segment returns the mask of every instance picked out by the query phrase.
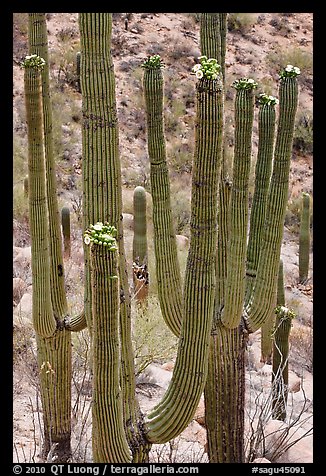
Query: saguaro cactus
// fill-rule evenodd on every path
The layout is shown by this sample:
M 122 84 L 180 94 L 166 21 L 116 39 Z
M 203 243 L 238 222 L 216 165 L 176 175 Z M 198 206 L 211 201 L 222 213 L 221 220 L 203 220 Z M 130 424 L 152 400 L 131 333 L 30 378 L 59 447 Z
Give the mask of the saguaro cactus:
M 70 211 L 69 207 L 63 207 L 61 211 L 61 219 L 62 229 L 64 248 L 64 257 L 66 258 L 70 258 L 71 254 L 71 248 L 70 227 Z
M 123 234 L 122 207 L 121 169 L 119 153 L 118 123 L 116 106 L 114 69 L 111 52 L 112 13 L 79 13 L 79 21 L 81 44 L 81 85 L 83 118 L 82 137 L 83 159 L 82 169 L 83 177 L 83 225 L 85 230 L 90 223 L 99 221 L 108 222 L 117 229 L 117 240 L 119 251 L 120 315 L 119 319 L 121 342 L 120 364 L 124 424 L 128 441 L 133 453 L 132 457 L 134 462 L 145 461 L 149 450 L 141 434 L 142 419 L 135 393 L 135 374 L 131 338 L 131 317 L 130 300 Z M 85 246 L 85 290 L 84 301 L 87 326 L 92 337 L 93 321 L 89 247 Z M 81 327 L 84 322 L 72 322 L 73 326 Z
M 236 102 L 241 100 L 241 107 L 235 108 L 236 118 L 233 181 L 231 187 L 230 204 L 220 193 L 218 245 L 228 243 L 228 248 L 222 247 L 222 252 L 217 251 L 217 263 L 216 274 L 218 283 L 216 297 L 216 312 L 214 316 L 207 382 L 205 390 L 206 418 L 209 457 L 211 462 L 242 462 L 244 457 L 243 445 L 244 413 L 244 346 L 247 334 L 258 329 L 270 315 L 275 305 L 276 280 L 288 189 L 288 180 L 295 113 L 297 105 L 297 85 L 295 77 L 299 73 L 298 69 L 289 66 L 282 72 L 279 92 L 280 110 L 274 156 L 273 174 L 264 193 L 268 190 L 268 194 L 263 231 L 258 238 L 254 219 L 250 224 L 249 242 L 252 250 L 257 249 L 255 258 L 248 260 L 250 267 L 245 265 L 247 252 L 246 245 L 247 234 L 246 230 L 248 199 L 248 174 L 251 127 L 249 123 L 252 113 L 248 113 L 241 117 L 245 103 L 244 92 L 239 96 L 237 91 Z M 215 57 L 221 57 L 221 33 L 226 30 L 221 27 L 220 14 L 203 14 L 201 21 L 201 36 L 202 54 Z M 272 142 L 270 138 L 261 149 L 260 160 L 272 151 Z M 250 86 L 249 81 L 240 80 L 235 84 L 238 88 Z M 260 246 L 256 247 L 256 239 L 260 239 Z M 216 16 L 214 23 L 209 15 Z M 219 33 L 211 30 L 219 28 Z
M 71 356 L 70 333 L 62 329 L 62 320 L 54 311 L 55 307 L 51 298 L 54 294 L 51 290 L 51 268 L 49 252 L 49 233 L 48 210 L 46 198 L 46 189 L 43 122 L 41 71 L 45 63 L 44 59 L 35 54 L 26 57 L 23 65 L 25 69 L 24 78 L 26 113 L 28 136 L 29 209 L 31 242 L 32 263 L 33 307 L 32 311 L 33 323 L 37 338 L 38 363 L 40 370 L 41 397 L 42 401 L 44 426 L 44 443 L 43 452 L 44 458 L 50 450 L 53 443 L 58 444 L 55 452 L 61 462 L 67 461 L 70 456 L 71 410 Z
M 115 238 L 117 230 L 108 224 L 97 223 L 88 228 L 85 233 L 85 244 L 91 246 L 91 270 L 93 318 L 93 393 L 92 420 L 93 462 L 98 463 L 130 462 L 131 455 L 125 433 L 123 418 L 123 411 L 122 398 L 119 379 L 120 360 L 119 355 L 120 346 L 119 337 L 119 290 L 117 244 Z
M 307 193 L 302 193 L 302 201 L 301 216 L 300 227 L 299 250 L 299 279 L 300 283 L 304 282 L 308 279 L 309 265 L 310 241 L 310 195 Z
M 284 284 L 283 263 L 280 259 L 278 282 L 277 305 L 275 309 L 276 318 L 273 336 L 273 356 L 272 389 L 272 418 L 285 421 L 286 417 L 286 409 L 288 393 L 288 367 L 289 345 L 289 337 L 292 324 L 292 320 L 295 316 L 294 312 L 285 306 Z

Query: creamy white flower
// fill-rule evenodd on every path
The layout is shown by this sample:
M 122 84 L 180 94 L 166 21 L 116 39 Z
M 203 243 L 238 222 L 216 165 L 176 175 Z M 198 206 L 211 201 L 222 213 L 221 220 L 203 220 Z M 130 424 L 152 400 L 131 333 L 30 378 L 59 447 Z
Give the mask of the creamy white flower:
M 199 64 L 197 64 L 192 68 L 193 72 L 196 72 L 201 69 L 201 65 Z
M 280 306 L 280 310 L 282 313 L 286 313 L 290 310 L 288 308 L 284 306 Z
M 202 70 L 198 70 L 196 73 L 196 77 L 199 79 L 201 79 L 203 76 L 203 71 Z
M 294 67 L 293 69 L 296 74 L 300 74 L 301 72 L 299 68 L 298 67 Z
M 84 238 L 84 242 L 86 245 L 90 245 L 89 244 L 91 241 L 90 237 L 86 235 Z
M 255 81 L 253 79 L 249 78 L 247 82 L 251 84 L 253 84 Z
M 290 65 L 290 64 L 286 66 L 285 71 L 290 72 L 293 70 L 293 65 Z
M 93 228 L 93 229 L 97 231 L 101 231 L 102 229 L 103 224 L 98 223 L 94 225 Z

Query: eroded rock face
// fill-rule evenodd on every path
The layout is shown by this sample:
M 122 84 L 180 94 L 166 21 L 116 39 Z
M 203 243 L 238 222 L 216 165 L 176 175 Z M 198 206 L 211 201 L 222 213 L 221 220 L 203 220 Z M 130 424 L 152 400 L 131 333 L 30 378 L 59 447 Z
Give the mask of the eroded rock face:
M 13 278 L 13 299 L 16 304 L 18 304 L 22 297 L 27 286 L 25 282 L 25 281 L 20 278 L 16 277 L 18 278 Z

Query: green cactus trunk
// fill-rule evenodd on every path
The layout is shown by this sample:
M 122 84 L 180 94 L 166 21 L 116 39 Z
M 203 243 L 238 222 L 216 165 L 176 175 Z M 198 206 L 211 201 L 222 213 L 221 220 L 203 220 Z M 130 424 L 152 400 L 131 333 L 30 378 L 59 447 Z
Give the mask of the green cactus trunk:
M 138 261 L 139 265 L 148 264 L 148 257 L 147 234 L 147 228 L 146 205 L 146 192 L 144 188 L 139 186 L 134 189 L 133 201 L 134 221 L 133 251 L 133 261 Z
M 166 158 L 166 150 L 164 132 L 163 109 L 163 75 L 161 69 L 145 69 L 143 83 L 147 123 L 148 149 L 150 164 L 150 176 L 153 207 L 154 245 L 158 294 L 163 318 L 170 329 L 175 335 L 179 336 L 182 320 L 182 294 L 181 277 L 178 259 L 174 225 L 173 227 L 169 176 Z
M 63 207 L 61 211 L 61 219 L 62 229 L 64 248 L 64 257 L 67 259 L 71 257 L 71 248 L 70 227 L 70 211 L 69 207 Z
M 310 195 L 307 193 L 302 193 L 302 202 L 301 217 L 300 226 L 299 249 L 299 282 L 304 283 L 308 279 L 309 267 L 310 240 Z
M 120 359 L 119 328 L 119 280 L 112 278 L 118 274 L 118 257 L 116 252 L 111 251 L 106 247 L 92 243 L 91 248 L 91 264 L 93 320 L 93 390 L 92 423 L 93 463 L 124 463 L 131 462 L 131 454 L 125 434 L 123 418 L 123 405 L 119 379 Z
M 83 120 L 82 136 L 83 158 L 83 226 L 99 221 L 111 223 L 118 231 L 117 241 L 119 250 L 120 307 L 121 363 L 121 381 L 124 418 L 128 440 L 133 452 L 133 461 L 142 461 L 147 458 L 148 446 L 143 444 L 140 427 L 142 420 L 138 403 L 135 397 L 135 376 L 131 334 L 131 309 L 123 233 L 122 208 L 121 170 L 119 150 L 118 124 L 116 106 L 114 69 L 111 52 L 112 13 L 79 13 L 79 22 L 81 41 L 81 81 Z M 85 313 L 88 328 L 92 336 L 92 312 L 90 272 L 88 247 L 85 247 Z
M 60 322 L 54 314 L 51 299 L 51 290 L 49 248 L 49 231 L 48 214 L 46 198 L 46 187 L 43 127 L 42 92 L 41 73 L 27 66 L 24 77 L 26 115 L 28 134 L 29 209 L 32 263 L 32 283 L 33 289 L 32 298 L 33 308 L 32 312 L 33 324 L 36 334 L 38 361 L 41 377 L 40 382 L 44 429 L 44 445 L 41 453 L 45 459 L 53 443 L 58 443 L 55 452 L 60 462 L 66 462 L 71 454 L 70 442 L 71 426 L 71 356 L 70 333 L 64 330 L 60 330 Z
M 289 339 L 290 331 L 292 324 L 292 319 L 289 317 L 282 317 L 277 315 L 275 322 L 273 346 L 272 377 L 272 418 L 284 421 L 286 418 L 286 410 L 288 394 L 288 367 Z M 285 306 L 283 261 L 280 260 L 279 267 L 277 297 L 277 306 Z
M 196 102 L 197 108 L 195 146 L 192 183 L 191 214 L 191 230 L 190 247 L 186 267 L 184 293 L 184 311 L 177 357 L 171 383 L 162 400 L 148 416 L 146 437 L 152 442 L 166 442 L 180 434 L 191 421 L 204 389 L 208 367 L 209 342 L 212 323 L 215 295 L 215 255 L 217 240 L 217 208 L 218 186 L 220 172 L 223 122 L 223 101 L 222 84 L 220 80 L 208 80 L 203 78 L 197 83 Z M 145 70 L 144 85 L 148 84 L 150 79 L 158 78 L 160 83 L 162 82 L 160 70 Z M 157 209 L 155 202 L 157 195 L 153 193 L 153 210 Z M 150 104 L 148 95 L 146 104 Z M 163 234 L 161 227 L 159 237 Z M 157 100 L 154 95 L 153 101 Z M 154 235 L 157 241 L 158 236 Z
M 147 211 L 146 204 L 146 192 L 144 188 L 140 186 L 135 188 L 133 198 L 134 222 L 133 249 L 133 271 L 134 293 L 134 297 L 138 303 L 146 305 L 147 301 L 149 284 L 148 273 L 148 257 L 147 234 L 147 219 L 146 215 Z
M 78 52 L 76 54 L 76 73 L 77 79 L 76 84 L 76 88 L 78 92 L 81 92 L 80 77 L 80 70 L 81 54 L 82 53 Z

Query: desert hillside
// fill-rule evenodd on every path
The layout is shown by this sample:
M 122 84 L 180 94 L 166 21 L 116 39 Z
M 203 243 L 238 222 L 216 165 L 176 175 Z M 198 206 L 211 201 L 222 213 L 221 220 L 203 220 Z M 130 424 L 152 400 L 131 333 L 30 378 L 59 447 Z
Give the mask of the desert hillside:
M 116 81 L 116 93 L 119 124 L 119 144 L 123 189 L 123 209 L 125 241 L 131 291 L 132 285 L 133 194 L 135 186 L 141 185 L 147 190 L 150 288 L 149 312 L 147 316 L 139 316 L 134 326 L 134 340 L 139 400 L 144 413 L 159 401 L 171 378 L 177 347 L 176 339 L 163 323 L 157 297 L 149 172 L 141 64 L 148 55 L 159 54 L 164 62 L 164 119 L 175 228 L 178 236 L 178 250 L 182 272 L 185 268 L 189 232 L 192 158 L 194 149 L 195 77 L 189 73 L 200 55 L 199 42 L 199 16 L 193 13 L 113 13 L 112 51 Z M 294 423 L 288 431 L 284 446 L 275 450 L 275 431 L 281 437 L 285 430 L 265 422 L 266 452 L 260 455 L 274 462 L 312 462 L 312 377 L 313 290 L 312 245 L 310 251 L 310 266 L 308 279 L 303 284 L 298 282 L 298 260 L 300 215 L 302 191 L 313 195 L 313 105 L 312 51 L 313 47 L 313 16 L 309 13 L 233 13 L 229 15 L 227 38 L 225 116 L 227 156 L 231 163 L 234 144 L 234 89 L 230 86 L 235 79 L 249 76 L 258 82 L 257 94 L 263 92 L 276 96 L 279 70 L 288 64 L 300 67 L 299 86 L 300 90 L 291 165 L 289 199 L 286 215 L 282 249 L 284 266 L 286 303 L 297 315 L 291 331 L 289 412 Z M 14 300 L 14 460 L 18 462 L 38 462 L 42 430 L 34 332 L 31 325 L 32 288 L 31 259 L 28 207 L 24 185 L 27 172 L 27 133 L 22 70 L 18 64 L 28 52 L 27 43 L 28 23 L 27 14 L 15 13 L 13 19 L 13 116 L 14 120 L 13 151 L 13 204 L 14 214 L 13 233 L 14 255 L 13 278 Z M 71 214 L 71 256 L 65 259 L 66 289 L 71 313 L 79 313 L 83 306 L 82 186 L 81 177 L 82 143 L 82 102 L 77 73 L 76 56 L 80 49 L 78 13 L 47 13 L 48 28 L 54 147 L 56 158 L 59 208 L 69 207 Z M 88 335 L 84 332 L 74 335 L 73 420 L 73 458 L 74 462 L 91 461 L 90 381 Z M 271 383 L 271 365 L 260 362 L 260 330 L 249 338 L 246 375 L 248 391 L 247 452 L 257 418 L 268 405 Z M 193 422 L 178 439 L 165 445 L 154 445 L 150 457 L 155 462 L 207 462 L 203 399 Z M 254 171 L 258 140 L 257 116 L 255 117 L 253 135 L 252 172 Z M 307 435 L 292 446 L 294 431 L 298 435 Z

